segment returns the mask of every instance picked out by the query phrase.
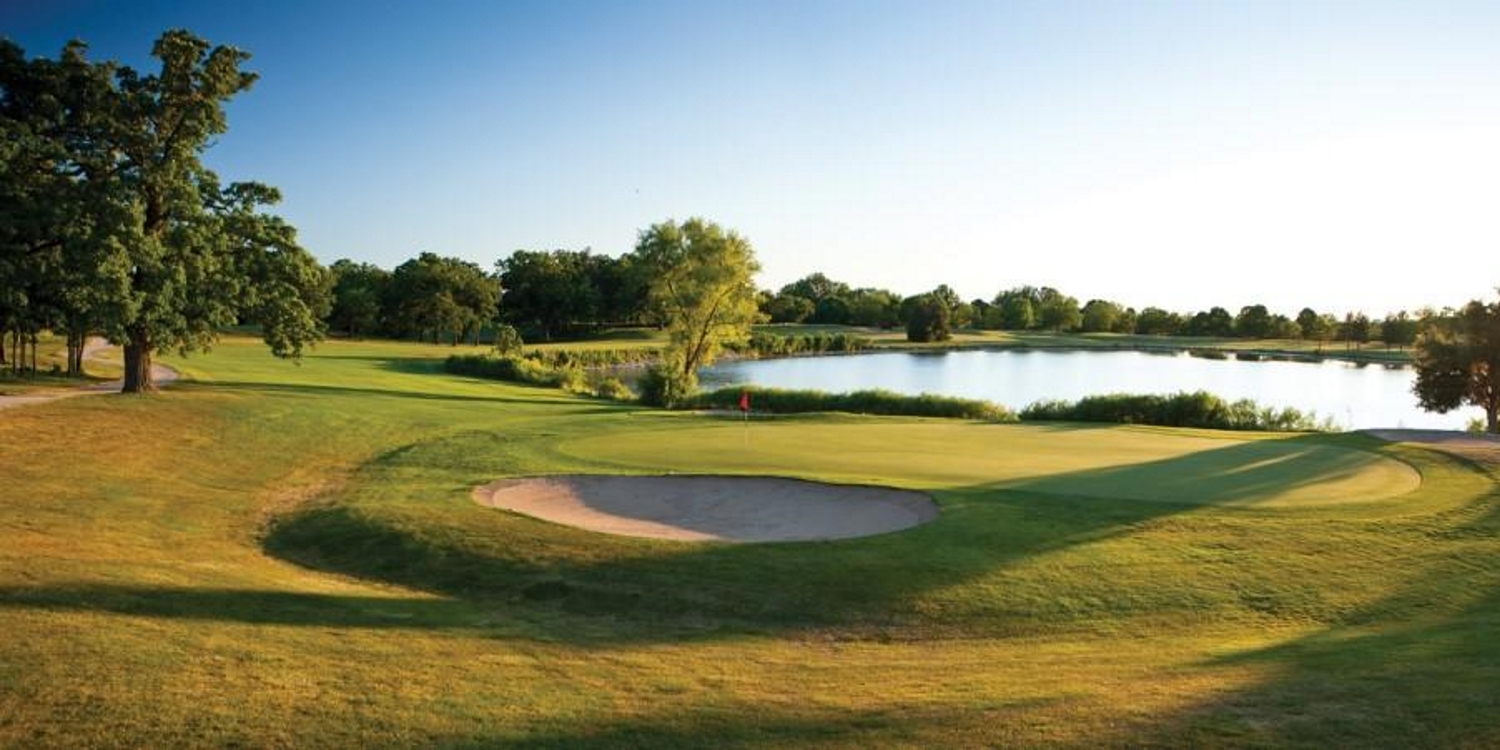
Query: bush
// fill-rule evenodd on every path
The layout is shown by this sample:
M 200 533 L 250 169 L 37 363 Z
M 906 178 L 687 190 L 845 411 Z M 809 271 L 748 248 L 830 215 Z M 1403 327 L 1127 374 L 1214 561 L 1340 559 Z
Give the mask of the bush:
M 814 390 L 799 390 L 733 386 L 697 394 L 679 405 L 684 408 L 737 409 L 742 394 L 749 392 L 753 411 L 773 413 L 842 412 L 866 414 L 955 418 L 1008 422 L 1017 420 L 1015 415 L 1003 406 L 987 401 L 927 394 L 912 396 L 881 390 L 867 390 L 842 393 L 831 393 Z
M 1237 430 L 1304 431 L 1331 429 L 1331 424 L 1317 421 L 1316 415 L 1291 408 L 1262 407 L 1248 399 L 1230 402 L 1205 391 L 1164 395 L 1114 394 L 1086 397 L 1075 402 L 1045 401 L 1034 403 L 1022 410 L 1020 417 L 1026 421 L 1067 421 L 1100 422 Z
M 588 388 L 589 394 L 599 398 L 620 401 L 628 401 L 636 399 L 636 394 L 620 379 L 613 377 L 608 377 L 589 383 Z
M 848 353 L 871 349 L 871 342 L 866 338 L 844 333 L 782 334 L 754 332 L 746 342 L 729 346 L 730 351 L 757 356 L 784 356 L 814 353 Z
M 582 372 L 576 368 L 558 369 L 527 357 L 493 357 L 481 355 L 452 355 L 447 360 L 444 367 L 449 373 L 553 387 L 569 387 L 582 381 Z
M 647 369 L 638 382 L 640 390 L 640 399 L 643 404 L 670 408 L 684 404 L 697 389 L 697 379 L 695 374 L 685 373 L 675 367 L 656 365 Z
M 493 348 L 496 353 L 502 356 L 518 356 L 523 352 L 524 342 L 520 334 L 513 326 L 502 324 L 496 328 Z
M 925 294 L 915 299 L 909 307 L 906 320 L 907 340 L 913 342 L 929 342 L 944 341 L 951 338 L 951 312 L 945 303 L 932 294 Z

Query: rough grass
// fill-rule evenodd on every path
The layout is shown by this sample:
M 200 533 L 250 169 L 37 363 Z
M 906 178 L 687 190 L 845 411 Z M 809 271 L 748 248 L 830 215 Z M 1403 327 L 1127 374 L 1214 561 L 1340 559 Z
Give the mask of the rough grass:
M 331 342 L 298 367 L 271 359 L 257 342 L 229 340 L 211 356 L 174 363 L 198 379 L 156 397 L 75 399 L 0 413 L 0 461 L 8 480 L 0 513 L 0 745 L 763 745 L 1490 745 L 1500 741 L 1500 516 L 1489 470 L 1442 454 L 1346 436 L 1251 435 L 1134 427 L 1001 425 L 894 418 L 800 417 L 750 423 L 642 410 L 439 372 L 451 347 Z M 746 546 L 657 542 L 592 534 L 473 505 L 469 487 L 511 473 L 667 470 L 764 473 L 928 488 L 942 504 L 941 518 L 909 532 L 835 543 Z

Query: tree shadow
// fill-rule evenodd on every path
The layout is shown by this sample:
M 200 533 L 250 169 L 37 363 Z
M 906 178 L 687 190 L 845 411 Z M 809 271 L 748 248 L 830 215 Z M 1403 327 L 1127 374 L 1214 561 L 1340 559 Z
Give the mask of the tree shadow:
M 533 391 L 537 394 L 523 397 L 501 396 L 484 396 L 383 388 L 216 380 L 194 383 L 192 387 L 209 389 L 220 388 L 284 394 L 356 396 L 373 396 L 421 400 L 504 404 L 543 405 L 566 404 L 589 407 L 577 411 L 567 412 L 548 411 L 549 414 L 581 414 L 615 412 L 636 407 L 624 403 L 574 396 L 553 388 L 516 384 L 505 384 L 509 387 Z M 491 381 L 459 379 L 463 382 L 494 385 Z
M 1321 630 L 1274 645 L 1207 660 L 1199 666 L 1209 669 L 1251 667 L 1272 676 L 1246 688 L 1208 696 L 1193 706 L 1157 719 L 1132 742 L 1147 746 L 1172 743 L 1172 739 L 1191 735 L 1204 744 L 1330 747 L 1370 744 L 1371 738 L 1388 747 L 1492 747 L 1500 745 L 1500 566 L 1500 488 L 1491 485 L 1484 493 L 1438 516 L 1438 522 L 1421 529 L 1411 558 L 1373 563 L 1371 575 L 1400 574 L 1419 564 L 1423 570 L 1388 595 L 1345 613 Z
M 943 512 L 934 522 L 898 533 L 834 542 L 743 544 L 659 542 L 594 534 L 453 500 L 418 508 L 422 515 L 412 521 L 412 508 L 388 511 L 379 499 L 307 507 L 274 523 L 263 540 L 267 553 L 317 571 L 398 585 L 434 597 L 391 600 L 316 594 L 88 585 L 11 589 L 0 592 L 0 606 L 115 611 L 153 616 L 315 626 L 489 629 L 488 636 L 596 645 L 712 639 L 748 634 L 780 634 L 835 629 L 852 637 L 884 638 L 993 635 L 1057 625 L 1025 612 L 1010 612 L 1000 619 L 982 603 L 969 613 L 958 607 L 934 618 L 922 599 L 1015 565 L 1020 561 L 1123 534 L 1160 517 L 1188 513 L 1204 506 L 1201 502 L 1138 501 L 1080 496 L 1069 490 L 1065 475 L 1007 487 L 975 486 L 935 492 Z M 1078 481 L 1132 482 L 1131 470 L 1155 476 L 1179 464 L 1200 472 L 1203 459 L 1194 454 L 1132 467 L 1076 472 Z M 1264 482 L 1256 479 L 1220 500 L 1235 501 Z M 1212 449 L 1231 464 L 1244 444 Z M 1306 470 L 1338 473 L 1337 463 Z

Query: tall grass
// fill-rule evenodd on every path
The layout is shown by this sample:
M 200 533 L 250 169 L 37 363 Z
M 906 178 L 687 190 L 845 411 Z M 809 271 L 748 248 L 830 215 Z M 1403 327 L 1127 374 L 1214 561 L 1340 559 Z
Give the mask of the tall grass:
M 449 373 L 504 381 L 559 388 L 572 392 L 615 400 L 628 400 L 634 398 L 633 392 L 620 380 L 586 368 L 575 360 L 562 360 L 556 365 L 549 364 L 547 357 L 518 356 L 452 355 L 445 362 L 445 370 Z
M 1027 421 L 1081 421 L 1237 430 L 1301 431 L 1326 431 L 1334 429 L 1330 421 L 1319 421 L 1315 414 L 1292 408 L 1263 407 L 1249 399 L 1230 401 L 1206 391 L 1195 391 L 1167 395 L 1147 394 L 1111 394 L 1086 397 L 1073 402 L 1058 400 L 1033 403 L 1021 411 L 1020 418 Z
M 841 412 L 865 414 L 955 418 L 1008 422 L 1016 421 L 1015 414 L 1003 406 L 987 401 L 928 394 L 913 396 L 882 390 L 865 390 L 843 393 L 830 393 L 822 391 L 733 386 L 696 394 L 680 403 L 681 408 L 737 409 L 742 395 L 748 393 L 752 410 L 773 413 Z

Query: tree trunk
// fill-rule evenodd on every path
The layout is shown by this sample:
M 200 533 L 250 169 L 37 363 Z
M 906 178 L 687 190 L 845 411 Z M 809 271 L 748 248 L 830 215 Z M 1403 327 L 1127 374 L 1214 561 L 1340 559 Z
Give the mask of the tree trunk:
M 152 351 L 149 339 L 144 332 L 132 332 L 130 339 L 124 347 L 125 376 L 121 393 L 148 393 L 156 390 L 152 374 Z
M 1491 434 L 1500 434 L 1500 404 L 1491 403 L 1486 409 L 1487 415 L 1487 431 Z

